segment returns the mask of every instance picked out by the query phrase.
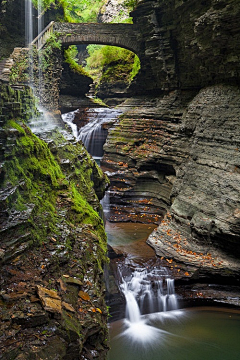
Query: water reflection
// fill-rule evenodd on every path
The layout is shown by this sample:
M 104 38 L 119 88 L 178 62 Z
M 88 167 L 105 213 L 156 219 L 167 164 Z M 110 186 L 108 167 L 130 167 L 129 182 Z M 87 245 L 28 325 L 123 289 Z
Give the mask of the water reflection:
M 142 324 L 136 324 L 132 327 L 123 320 L 110 324 L 111 348 L 108 360 L 156 360 L 217 360 L 238 360 L 240 351 L 240 317 L 239 313 L 211 310 L 203 308 L 196 310 L 185 310 L 145 315 L 142 319 Z
M 111 223 L 107 221 L 105 227 L 107 233 L 109 245 L 113 247 L 117 252 L 121 252 L 128 255 L 128 258 L 136 259 L 134 260 L 144 262 L 150 259 L 155 258 L 155 251 L 148 245 L 146 243 L 147 238 L 156 226 L 157 225 L 150 224 L 118 222 L 119 223 Z

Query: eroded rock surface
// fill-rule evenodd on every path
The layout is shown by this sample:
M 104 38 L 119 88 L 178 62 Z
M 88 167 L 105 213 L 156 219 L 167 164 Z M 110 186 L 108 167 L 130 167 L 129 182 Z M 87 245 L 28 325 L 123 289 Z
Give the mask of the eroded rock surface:
M 141 32 L 142 49 L 139 55 L 142 63 L 142 76 L 137 85 L 135 91 L 142 92 L 152 92 L 170 90 L 178 88 L 187 89 L 198 88 L 225 81 L 235 83 L 239 75 L 239 61 L 240 45 L 238 40 L 240 29 L 239 19 L 240 13 L 240 3 L 236 0 L 208 0 L 204 1 L 192 0 L 159 0 L 155 1 L 141 1 L 137 7 L 132 13 L 134 23 Z
M 239 106 L 240 94 L 238 86 L 217 85 L 200 90 L 198 94 L 175 91 L 161 97 L 152 99 L 142 99 L 143 105 L 141 106 L 140 98 L 136 99 L 137 107 L 128 111 L 111 130 L 105 147 L 104 165 L 112 170 L 109 174 L 112 181 L 112 189 L 116 190 L 116 194 L 112 201 L 123 206 L 126 212 L 137 214 L 145 221 L 149 221 L 149 214 L 163 215 L 169 208 L 170 211 L 158 228 L 149 238 L 148 243 L 155 248 L 158 255 L 190 264 L 204 273 L 221 274 L 225 276 L 236 276 L 239 272 L 239 219 L 239 182 L 240 178 L 239 167 Z M 144 207 L 140 206 L 143 201 Z
M 33 101 L 31 93 L 23 88 L 17 91 L 1 83 L 1 124 L 0 143 L 1 147 L 0 160 L 0 262 L 1 270 L 0 313 L 1 321 L 0 330 L 1 346 L 0 359 L 57 359 L 69 359 L 94 358 L 105 359 L 108 347 L 106 319 L 107 313 L 104 298 L 103 267 L 106 262 L 106 238 L 102 220 L 98 214 L 100 207 L 99 201 L 103 196 L 107 183 L 107 179 L 86 151 L 82 144 L 74 141 L 70 135 L 68 140 L 57 130 L 52 130 L 51 135 L 44 133 L 45 142 L 32 133 L 28 127 L 20 121 L 30 116 L 31 108 L 27 108 L 25 100 Z M 18 108 L 14 105 L 18 98 Z
M 141 32 L 141 72 L 132 86 L 132 90 L 149 95 L 131 98 L 122 105 L 128 110 L 110 130 L 105 149 L 104 166 L 108 169 L 115 195 L 110 192 L 110 201 L 125 211 L 124 219 L 161 222 L 161 216 L 165 214 L 165 218 L 158 228 L 150 237 L 148 242 L 162 258 L 170 260 L 174 259 L 188 267 L 185 276 L 195 278 L 222 277 L 224 282 L 229 277 L 237 281 L 239 270 L 240 240 L 239 221 L 239 139 L 239 64 L 238 59 L 240 52 L 238 38 L 240 33 L 239 22 L 240 5 L 238 1 L 213 0 L 203 1 L 142 1 L 132 13 L 134 23 Z M 119 219 L 117 212 L 109 219 L 114 221 Z

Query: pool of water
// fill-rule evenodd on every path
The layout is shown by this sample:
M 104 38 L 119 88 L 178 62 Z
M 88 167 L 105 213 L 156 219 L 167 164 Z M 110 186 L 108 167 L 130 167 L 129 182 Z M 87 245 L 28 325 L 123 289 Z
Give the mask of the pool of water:
M 108 360 L 240 360 L 240 312 L 231 309 L 211 308 L 202 307 L 200 308 L 182 309 L 142 315 L 135 321 L 131 321 L 127 319 L 118 320 L 109 324 L 111 349 L 108 356 Z M 108 236 L 108 242 L 115 250 L 127 254 L 123 261 L 122 265 L 120 260 L 118 266 L 140 266 L 148 268 L 162 266 L 157 261 L 153 250 L 145 243 L 148 236 L 156 225 L 147 225 L 136 223 L 110 223 L 106 222 L 106 229 Z
M 125 319 L 110 324 L 111 349 L 109 353 L 108 360 L 192 360 L 239 360 L 240 356 L 240 314 L 237 312 L 211 308 L 200 308 L 196 309 L 188 309 L 158 313 L 142 316 L 141 321 L 136 323 L 130 323 Z
M 136 261 L 142 259 L 143 262 L 156 257 L 155 252 L 150 246 L 146 244 L 146 240 L 150 234 L 157 225 L 147 224 L 127 222 L 119 222 L 115 223 L 107 222 L 106 221 L 105 228 L 108 238 L 108 244 L 112 246 L 116 251 L 121 252 L 128 255 L 128 258 L 132 258 Z

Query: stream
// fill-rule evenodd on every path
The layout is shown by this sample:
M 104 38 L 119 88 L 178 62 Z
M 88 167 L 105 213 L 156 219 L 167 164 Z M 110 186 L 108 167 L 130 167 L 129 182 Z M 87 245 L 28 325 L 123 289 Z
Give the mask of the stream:
M 232 309 L 210 308 L 205 307 L 199 308 L 179 309 L 178 296 L 174 289 L 174 280 L 168 269 L 163 267 L 152 248 L 146 244 L 146 239 L 157 225 L 151 224 L 144 224 L 129 222 L 112 222 L 106 221 L 105 227 L 108 238 L 108 243 L 116 254 L 116 258 L 110 261 L 115 271 L 108 276 L 108 280 L 114 275 L 115 287 L 106 283 L 107 289 L 109 294 L 117 288 L 122 302 L 116 304 L 116 310 L 112 309 L 113 319 L 109 324 L 111 350 L 108 356 L 108 360 L 121 360 L 201 360 L 235 360 L 239 359 L 240 347 L 240 313 Z M 104 153 L 102 148 L 107 136 L 106 125 L 114 121 L 121 112 L 117 109 L 87 109 L 88 123 L 79 129 L 73 121 L 77 111 L 62 115 L 63 121 L 67 123 L 71 128 L 75 137 L 82 140 L 90 153 L 98 163 Z M 102 202 L 104 210 L 109 213 L 108 192 Z

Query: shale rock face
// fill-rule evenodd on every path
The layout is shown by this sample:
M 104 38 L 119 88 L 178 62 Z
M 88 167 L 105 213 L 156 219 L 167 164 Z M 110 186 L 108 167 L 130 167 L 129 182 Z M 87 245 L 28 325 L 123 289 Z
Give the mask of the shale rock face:
M 232 256 L 239 257 L 240 250 L 239 213 L 239 182 L 240 178 L 239 165 L 239 105 L 240 95 L 239 88 L 234 86 L 217 85 L 203 89 L 197 95 L 175 91 L 159 98 L 149 99 L 135 99 L 135 108 L 127 112 L 114 126 L 110 131 L 105 148 L 103 163 L 108 169 L 114 195 L 110 192 L 111 207 L 113 211 L 116 203 L 125 214 L 124 221 L 129 219 L 146 222 L 159 222 L 161 216 L 170 211 L 155 233 L 149 239 L 149 243 L 155 248 L 160 256 L 171 257 L 197 267 L 210 268 L 213 273 L 219 268 L 229 275 L 239 271 L 239 264 Z M 112 213 L 110 220 L 119 220 L 117 213 Z M 204 258 L 210 252 L 211 257 Z M 226 254 L 231 256 L 228 260 Z
M 113 211 L 116 204 L 121 207 L 121 211 L 126 214 L 125 221 L 131 216 L 132 220 L 158 223 L 163 215 L 170 206 L 170 196 L 172 188 L 176 175 L 175 162 L 180 163 L 185 154 L 181 154 L 176 150 L 177 146 L 182 147 L 183 143 L 179 144 L 180 138 L 178 132 L 179 125 L 184 109 L 184 104 L 187 100 L 176 91 L 160 98 L 135 98 L 128 101 L 133 108 L 123 115 L 109 132 L 107 141 L 104 147 L 105 153 L 102 162 L 105 167 L 110 170 L 108 174 L 115 194 L 111 196 L 110 200 Z M 116 219 L 113 213 L 111 220 Z
M 153 91 L 174 89 L 180 87 L 185 89 L 200 88 L 220 81 L 235 82 L 239 75 L 240 66 L 238 60 L 240 49 L 239 39 L 240 25 L 239 21 L 240 13 L 240 3 L 236 0 L 206 0 L 202 1 L 196 0 L 160 0 L 156 1 L 142 1 L 132 13 L 134 24 L 138 25 L 142 38 L 142 57 L 140 53 L 142 64 L 142 83 L 137 86 L 136 90 L 143 90 Z
M 239 193 L 240 189 L 239 184 L 240 176 L 239 165 L 239 117 L 240 109 L 239 105 L 240 93 L 239 88 L 219 85 L 201 90 L 199 94 L 190 102 L 182 118 L 182 123 L 179 129 L 184 141 L 189 139 L 185 158 L 176 170 L 176 178 L 171 195 L 172 205 L 170 209 L 170 216 L 166 216 L 156 232 L 151 235 L 148 241 L 154 247 L 160 256 L 170 256 L 180 261 L 199 267 L 199 273 L 204 274 L 208 271 L 225 276 L 234 275 L 239 272 L 240 240 L 239 216 L 240 202 Z
M 117 193 L 110 201 L 123 207 L 128 218 L 159 223 L 161 214 L 165 216 L 159 227 L 149 238 L 148 243 L 155 248 L 158 256 L 179 261 L 190 267 L 186 274 L 194 278 L 215 276 L 236 278 L 240 268 L 239 260 L 240 252 L 239 206 L 239 190 L 240 173 L 239 168 L 239 116 L 240 112 L 239 71 L 239 58 L 240 51 L 237 39 L 240 33 L 239 22 L 240 4 L 236 1 L 213 0 L 203 1 L 143 1 L 133 13 L 134 21 L 142 31 L 142 35 L 145 40 L 145 62 L 142 67 L 143 83 L 139 77 L 138 91 L 148 91 L 150 95 L 136 97 L 124 103 L 128 111 L 118 121 L 110 131 L 105 147 L 104 165 L 108 168 L 113 190 Z M 116 212 L 110 220 L 117 220 Z
M 100 207 L 99 200 L 103 196 L 107 181 L 106 177 L 87 153 L 84 147 L 70 138 L 67 141 L 59 131 L 52 131 L 50 138 L 45 133 L 45 141 L 34 135 L 22 121 L 27 115 L 21 101 L 32 95 L 23 89 L 17 93 L 8 86 L 1 84 L 1 103 L 5 112 L 1 116 L 0 151 L 0 265 L 1 269 L 0 314 L 1 359 L 53 359 L 57 359 L 105 358 L 107 349 L 107 330 L 106 323 L 107 313 L 104 300 L 103 267 L 106 262 L 106 237 L 102 221 L 98 214 Z M 17 97 L 18 108 L 13 107 Z

